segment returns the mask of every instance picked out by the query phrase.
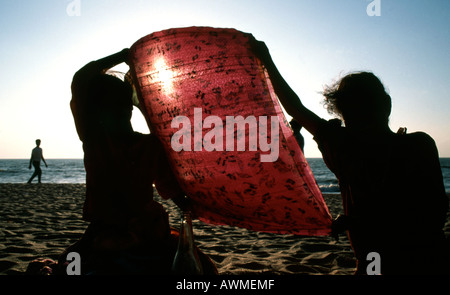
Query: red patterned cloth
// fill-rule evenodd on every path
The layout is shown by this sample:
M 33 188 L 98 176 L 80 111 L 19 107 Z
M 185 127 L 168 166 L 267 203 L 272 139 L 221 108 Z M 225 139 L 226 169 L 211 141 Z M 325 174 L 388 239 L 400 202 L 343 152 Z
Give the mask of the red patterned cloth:
M 137 89 L 140 105 L 152 132 L 158 136 L 162 142 L 174 172 L 182 188 L 192 200 L 195 213 L 202 221 L 214 224 L 238 226 L 257 231 L 285 234 L 308 235 L 326 235 L 330 233 L 331 216 L 308 164 L 288 124 L 266 74 L 259 61 L 252 52 L 249 42 L 253 36 L 233 29 L 219 29 L 204 27 L 191 27 L 156 32 L 137 41 L 131 48 L 131 72 L 137 82 Z M 259 123 L 243 130 L 234 130 L 236 143 L 245 136 L 245 150 L 238 150 L 237 146 L 227 152 L 226 127 L 227 117 L 255 118 Z M 260 141 L 262 137 L 270 142 L 273 130 L 261 127 L 261 120 L 266 118 L 270 128 L 273 117 L 279 120 L 279 155 L 273 154 L 272 161 L 262 161 L 272 151 L 264 151 Z M 208 117 L 217 124 L 217 117 L 223 122 L 223 149 L 207 150 L 201 140 L 211 135 L 212 127 L 217 131 L 217 125 L 205 126 Z M 191 140 L 190 150 L 173 150 L 172 137 L 186 125 L 172 125 L 172 120 L 187 117 L 190 121 L 191 132 L 185 133 L 183 140 Z M 220 140 L 217 135 L 210 143 Z

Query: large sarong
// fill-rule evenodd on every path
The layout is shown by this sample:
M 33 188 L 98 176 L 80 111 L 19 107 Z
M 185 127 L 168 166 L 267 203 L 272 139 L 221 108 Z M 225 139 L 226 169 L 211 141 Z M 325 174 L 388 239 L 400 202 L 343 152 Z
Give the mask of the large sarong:
M 136 82 L 140 107 L 152 132 L 158 136 L 163 144 L 172 168 L 181 186 L 193 203 L 195 214 L 202 221 L 213 224 L 237 226 L 257 231 L 285 234 L 308 235 L 326 235 L 330 233 L 331 217 L 311 170 L 290 128 L 271 85 L 270 80 L 260 62 L 253 53 L 249 42 L 253 36 L 233 29 L 221 29 L 205 27 L 192 27 L 166 30 L 147 35 L 131 46 L 131 72 Z

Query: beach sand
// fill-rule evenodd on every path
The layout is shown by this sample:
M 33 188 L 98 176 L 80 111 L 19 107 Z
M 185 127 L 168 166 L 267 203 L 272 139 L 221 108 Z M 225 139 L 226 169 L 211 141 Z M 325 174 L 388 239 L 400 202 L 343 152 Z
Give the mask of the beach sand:
M 56 259 L 64 249 L 73 243 L 82 235 L 88 224 L 81 219 L 85 190 L 85 184 L 0 184 L 0 228 L 0 275 L 23 274 L 31 261 L 37 258 L 47 258 Z M 216 263 L 219 273 L 224 275 L 289 274 L 317 275 L 315 274 L 348 275 L 354 274 L 355 260 L 347 237 L 341 234 L 339 241 L 327 236 L 319 237 L 304 237 L 289 235 L 280 235 L 249 231 L 245 229 L 226 226 L 213 226 L 194 220 L 194 233 L 197 246 Z M 343 211 L 339 194 L 323 195 L 334 218 Z M 171 201 L 163 201 L 157 195 L 156 199 L 161 202 L 169 213 L 171 225 L 177 228 L 179 223 L 179 213 Z M 450 213 L 448 215 L 445 232 L 450 237 Z

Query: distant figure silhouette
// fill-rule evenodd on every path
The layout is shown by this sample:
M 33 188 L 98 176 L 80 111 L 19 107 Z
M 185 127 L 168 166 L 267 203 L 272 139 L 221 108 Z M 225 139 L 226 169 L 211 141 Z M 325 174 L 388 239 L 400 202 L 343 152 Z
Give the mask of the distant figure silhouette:
M 335 232 L 339 229 L 347 230 L 358 264 L 356 274 L 365 274 L 369 265 L 368 254 L 373 251 L 380 254 L 381 274 L 440 274 L 449 272 L 449 251 L 443 230 L 448 209 L 448 199 L 445 192 L 436 144 L 430 136 L 422 132 L 407 134 L 404 127 L 397 133 L 392 132 L 388 125 L 391 108 L 391 99 L 380 80 L 373 73 L 361 72 L 349 74 L 333 85 L 326 87 L 324 92 L 325 102 L 329 112 L 338 116 L 344 122 L 345 128 L 336 119 L 325 121 L 306 108 L 278 71 L 265 44 L 254 40 L 253 48 L 267 69 L 275 91 L 286 111 L 313 135 L 328 167 L 338 178 L 342 197 L 345 216 L 334 223 L 332 228 Z
M 36 146 L 32 151 L 29 165 L 29 169 L 31 169 L 32 164 L 35 170 L 31 177 L 28 181 L 28 183 L 31 183 L 33 179 L 37 176 L 38 176 L 38 183 L 41 183 L 41 179 L 42 171 L 40 167 L 41 160 L 43 161 L 46 167 L 48 167 L 43 155 L 43 151 L 40 147 L 41 141 L 42 140 L 38 139 L 36 141 Z
M 304 138 L 301 133 L 302 126 L 294 119 L 293 118 L 290 122 L 290 125 L 293 132 L 294 136 L 300 147 L 303 153 L 304 151 Z

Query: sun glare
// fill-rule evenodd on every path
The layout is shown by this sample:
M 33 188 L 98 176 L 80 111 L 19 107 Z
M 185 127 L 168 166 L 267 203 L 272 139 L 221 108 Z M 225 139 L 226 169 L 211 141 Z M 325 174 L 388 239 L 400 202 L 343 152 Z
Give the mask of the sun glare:
M 175 75 L 173 71 L 168 67 L 163 57 L 162 57 L 158 59 L 157 59 L 154 65 L 157 72 L 156 73 L 157 77 L 156 81 L 161 83 L 162 89 L 166 95 L 171 96 L 172 92 L 174 91 L 173 84 L 173 79 Z

